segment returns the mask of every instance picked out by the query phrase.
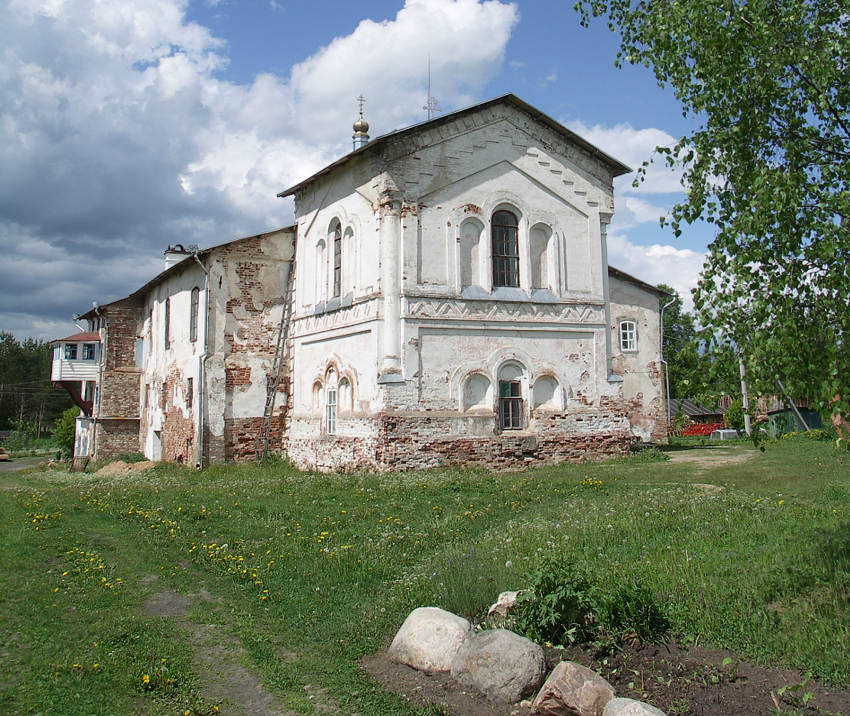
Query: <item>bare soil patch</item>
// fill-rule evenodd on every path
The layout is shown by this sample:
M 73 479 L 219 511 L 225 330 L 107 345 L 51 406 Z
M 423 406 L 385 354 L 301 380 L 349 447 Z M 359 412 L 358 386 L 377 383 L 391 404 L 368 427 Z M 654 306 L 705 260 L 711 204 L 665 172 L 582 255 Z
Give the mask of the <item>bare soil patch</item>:
M 723 465 L 739 464 L 747 461 L 759 454 L 756 450 L 715 447 L 674 450 L 666 452 L 670 459 L 670 463 L 687 463 L 695 465 L 699 470 L 706 470 Z
M 850 689 L 832 689 L 812 680 L 796 690 L 789 688 L 801 684 L 805 677 L 794 670 L 769 669 L 740 659 L 728 651 L 696 647 L 689 649 L 675 645 L 643 645 L 626 646 L 613 654 L 601 655 L 576 647 L 567 650 L 547 649 L 547 666 L 551 669 L 561 660 L 575 661 L 595 670 L 610 682 L 618 695 L 649 702 L 667 713 L 694 716 L 713 716 L 719 714 L 735 714 L 739 716 L 760 716 L 780 708 L 789 713 L 818 714 L 850 714 Z M 457 683 L 447 674 L 428 675 L 390 661 L 385 651 L 365 657 L 360 666 L 386 689 L 401 695 L 417 706 L 436 705 L 448 713 L 459 716 L 525 716 L 532 713 L 528 705 L 494 703 Z
M 201 692 L 204 698 L 220 705 L 221 713 L 248 716 L 295 716 L 294 712 L 283 709 L 275 696 L 267 691 L 254 671 L 247 666 L 249 659 L 248 654 L 226 626 L 221 624 L 198 624 L 188 619 L 187 612 L 197 598 L 211 602 L 211 596 L 204 589 L 200 595 L 184 596 L 173 590 L 164 590 L 153 595 L 145 604 L 144 610 L 147 615 L 169 617 L 188 634 L 187 639 L 193 650 L 194 658 L 194 669 L 201 683 Z

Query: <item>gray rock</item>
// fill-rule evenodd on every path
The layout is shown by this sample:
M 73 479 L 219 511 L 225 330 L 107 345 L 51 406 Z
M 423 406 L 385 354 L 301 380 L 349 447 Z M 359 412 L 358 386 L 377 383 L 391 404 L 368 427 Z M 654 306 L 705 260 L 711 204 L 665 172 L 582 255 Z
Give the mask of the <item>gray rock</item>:
M 462 684 L 475 688 L 492 701 L 516 702 L 535 691 L 542 683 L 545 673 L 545 659 L 543 651 L 537 644 L 508 630 L 495 629 L 471 636 L 461 645 L 452 664 L 451 675 Z
M 411 612 L 396 635 L 389 649 L 389 657 L 396 662 L 406 664 L 415 669 L 431 673 L 450 670 L 454 658 L 461 644 L 472 632 L 472 625 L 465 619 L 437 607 L 420 607 Z
M 558 664 L 548 678 L 534 700 L 534 713 L 546 716 L 602 716 L 607 703 L 615 697 L 614 689 L 609 683 L 595 672 L 579 664 L 565 661 Z
M 619 697 L 615 698 L 608 702 L 603 711 L 602 716 L 665 716 L 664 712 L 657 708 L 644 702 L 638 701 L 632 699 Z

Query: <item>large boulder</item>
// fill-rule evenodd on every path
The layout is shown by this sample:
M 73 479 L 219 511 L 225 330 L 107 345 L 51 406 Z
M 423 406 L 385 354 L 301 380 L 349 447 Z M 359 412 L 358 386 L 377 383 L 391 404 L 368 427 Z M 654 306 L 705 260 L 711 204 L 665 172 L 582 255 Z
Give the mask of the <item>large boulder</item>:
M 659 709 L 647 703 L 627 698 L 617 697 L 608 702 L 603 711 L 602 716 L 665 716 L 665 713 Z
M 476 634 L 463 642 L 455 657 L 451 667 L 451 675 L 462 684 L 475 688 L 492 701 L 516 702 L 537 690 L 545 677 L 545 657 L 542 649 L 535 643 L 508 630 L 496 629 Z
M 434 607 L 420 607 L 411 612 L 397 633 L 389 649 L 389 657 L 396 662 L 408 665 L 415 669 L 430 673 L 450 670 L 454 658 L 463 641 L 472 633 L 472 626 L 467 620 L 442 609 Z
M 605 705 L 616 697 L 613 687 L 604 679 L 595 672 L 577 663 L 565 661 L 556 666 L 535 698 L 533 704 L 534 713 L 546 716 L 602 716 Z

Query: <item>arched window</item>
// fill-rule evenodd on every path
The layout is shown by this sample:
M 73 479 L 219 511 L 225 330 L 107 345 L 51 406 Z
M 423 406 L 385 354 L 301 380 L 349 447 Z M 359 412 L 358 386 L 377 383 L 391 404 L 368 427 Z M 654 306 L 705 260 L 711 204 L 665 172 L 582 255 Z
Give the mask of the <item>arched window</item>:
M 491 221 L 492 241 L 493 287 L 519 287 L 519 256 L 518 233 L 518 220 L 514 214 L 505 210 L 499 210 L 494 213 Z
M 199 309 L 199 287 L 194 287 L 191 291 L 190 322 L 190 341 L 194 343 L 197 339 L 197 333 Z
M 341 225 L 338 220 L 333 220 L 329 236 L 329 245 L 332 251 L 332 284 L 333 290 L 332 297 L 337 298 L 341 296 L 342 280 L 342 236 Z
M 507 363 L 499 370 L 499 423 L 502 430 L 517 430 L 523 428 L 524 420 L 524 411 L 522 389 L 522 383 L 523 369 L 521 365 L 514 363 Z
M 164 304 L 164 348 L 167 349 L 170 347 L 170 297 L 166 297 Z

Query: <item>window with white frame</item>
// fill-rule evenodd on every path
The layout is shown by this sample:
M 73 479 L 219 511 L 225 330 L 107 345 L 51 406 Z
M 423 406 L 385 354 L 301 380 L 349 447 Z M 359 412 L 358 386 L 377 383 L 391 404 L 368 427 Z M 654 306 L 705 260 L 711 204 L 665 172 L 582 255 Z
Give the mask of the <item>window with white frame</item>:
M 78 350 L 77 344 L 72 344 L 64 344 L 64 356 L 65 360 L 77 360 Z
M 96 359 L 97 349 L 97 343 L 83 343 L 82 346 L 82 359 L 92 361 Z
M 327 389 L 326 412 L 326 430 L 328 434 L 336 434 L 337 406 L 337 390 L 335 387 Z
M 619 324 L 619 333 L 620 347 L 622 351 L 637 351 L 637 333 L 635 320 L 621 320 Z
M 190 298 L 190 323 L 189 330 L 191 342 L 196 342 L 198 333 L 199 299 L 199 294 L 200 292 L 198 287 L 194 287 L 191 291 Z

